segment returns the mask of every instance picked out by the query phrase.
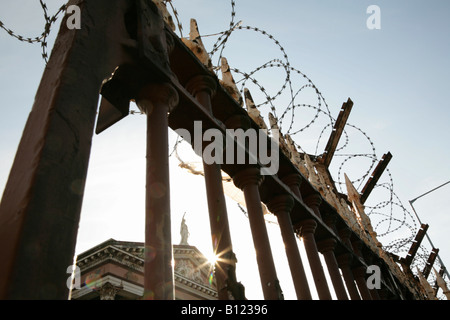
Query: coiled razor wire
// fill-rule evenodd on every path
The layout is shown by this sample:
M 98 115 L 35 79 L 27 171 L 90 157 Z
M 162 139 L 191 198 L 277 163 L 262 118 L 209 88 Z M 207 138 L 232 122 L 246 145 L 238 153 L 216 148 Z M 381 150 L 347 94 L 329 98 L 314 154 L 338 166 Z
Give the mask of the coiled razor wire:
M 311 79 L 301 71 L 291 66 L 287 52 L 275 36 L 260 28 L 252 26 L 242 26 L 242 21 L 236 22 L 236 0 L 231 0 L 231 17 L 227 30 L 200 36 L 205 37 L 217 37 L 209 54 L 212 61 L 216 58 L 217 64 L 214 68 L 217 74 L 220 69 L 219 65 L 227 47 L 231 35 L 236 32 L 253 32 L 270 40 L 281 53 L 281 58 L 274 58 L 254 69 L 245 71 L 235 68 L 231 68 L 242 96 L 248 82 L 257 88 L 264 99 L 255 105 L 259 109 L 268 106 L 273 115 L 278 119 L 278 124 L 282 132 L 291 136 L 295 146 L 300 152 L 308 154 L 300 144 L 295 140 L 302 141 L 297 136 L 308 132 L 313 126 L 318 124 L 319 119 L 325 118 L 326 124 L 322 125 L 314 150 L 309 155 L 315 158 L 320 157 L 319 148 L 326 133 L 331 131 L 336 121 L 331 112 L 329 106 L 321 92 Z M 394 191 L 393 177 L 387 168 L 388 181 L 376 184 L 375 189 L 387 191 L 388 196 L 383 200 L 370 206 L 366 205 L 366 213 L 371 219 L 375 231 L 382 242 L 389 238 L 392 240 L 382 245 L 386 251 L 398 254 L 408 252 L 418 230 L 417 223 L 413 216 L 404 206 Z M 337 149 L 334 156 L 342 159 L 337 169 L 335 182 L 340 191 L 345 184 L 342 180 L 345 166 L 352 160 L 366 159 L 370 161 L 366 171 L 362 173 L 360 177 L 352 180 L 353 184 L 359 188 L 373 170 L 378 161 L 374 144 L 368 134 L 353 124 L 347 123 L 343 133 L 344 140 Z M 44 31 L 38 36 L 33 38 L 20 35 L 9 28 L 0 20 L 0 27 L 13 37 L 20 41 L 30 43 L 40 43 L 42 48 L 42 57 L 46 64 L 48 60 L 47 47 L 47 39 L 60 14 L 66 11 L 66 4 L 62 5 L 54 15 L 50 16 L 45 1 L 39 0 L 45 22 Z M 278 90 L 271 94 L 258 79 L 257 73 L 265 69 L 278 69 L 286 75 Z M 351 137 L 349 131 L 356 132 L 364 138 L 368 144 L 370 151 L 366 153 L 360 153 L 344 152 L 351 144 Z M 165 5 L 175 19 L 180 37 L 183 37 L 183 27 L 180 21 L 179 13 L 176 9 L 172 0 L 163 0 Z M 304 126 L 294 129 L 294 125 L 298 124 L 296 116 L 300 109 L 313 111 L 313 116 Z M 412 266 L 423 267 L 426 261 L 430 251 L 421 245 Z M 316 96 L 316 103 L 298 103 L 299 96 L 309 90 Z M 275 101 L 287 92 L 289 96 L 288 103 L 283 108 L 275 105 Z M 294 89 L 295 81 L 292 75 L 297 75 L 303 82 L 299 89 Z M 178 138 L 170 155 L 174 154 L 182 140 Z M 129 114 L 143 114 L 132 109 Z M 240 210 L 246 213 L 244 208 L 238 204 Z M 430 273 L 432 280 L 435 274 Z M 435 265 L 440 266 L 437 260 Z

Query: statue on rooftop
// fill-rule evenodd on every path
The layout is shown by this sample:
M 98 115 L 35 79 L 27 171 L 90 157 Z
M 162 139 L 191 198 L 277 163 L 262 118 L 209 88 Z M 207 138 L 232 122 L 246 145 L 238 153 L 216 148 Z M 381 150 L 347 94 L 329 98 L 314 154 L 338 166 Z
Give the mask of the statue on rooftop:
M 185 216 L 185 214 L 184 213 L 181 224 L 180 231 L 181 238 L 180 245 L 189 245 L 188 242 L 188 238 L 190 234 L 189 235 L 188 227 L 186 223 Z

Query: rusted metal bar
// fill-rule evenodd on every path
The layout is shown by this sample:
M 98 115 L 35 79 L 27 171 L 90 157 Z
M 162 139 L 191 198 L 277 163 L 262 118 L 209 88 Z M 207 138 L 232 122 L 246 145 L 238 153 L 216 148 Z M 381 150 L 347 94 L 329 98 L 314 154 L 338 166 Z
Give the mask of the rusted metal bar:
M 269 210 L 276 215 L 282 236 L 289 265 L 297 297 L 300 300 L 310 300 L 312 299 L 306 275 L 304 269 L 300 254 L 291 220 L 290 219 L 289 214 L 293 207 L 293 199 L 288 195 L 280 195 L 273 198 L 268 205 Z
M 422 242 L 429 227 L 430 226 L 426 224 L 422 224 L 418 232 L 417 233 L 415 238 L 406 257 L 402 258 L 400 262 L 404 265 L 409 268 L 420 246 L 421 242 Z
M 178 103 L 178 95 L 175 89 L 169 84 L 152 84 L 143 88 L 136 101 L 138 106 L 147 116 L 147 143 L 146 188 L 145 239 L 144 284 L 144 300 L 173 300 L 175 296 L 174 289 L 174 280 L 172 262 L 171 220 L 170 209 L 170 189 L 168 149 L 168 124 L 167 115 Z
M 342 271 L 345 283 L 350 296 L 352 300 L 361 300 L 361 297 L 356 286 L 356 285 L 352 270 L 351 271 L 353 259 L 357 259 L 353 255 L 347 252 L 347 253 L 340 254 L 337 258 L 338 264 Z M 350 240 L 352 233 L 351 229 L 349 227 L 345 227 L 338 230 L 338 234 L 342 240 L 348 248 L 352 248 L 352 244 Z
M 373 300 L 369 290 L 367 286 L 366 277 L 366 266 L 362 265 L 358 265 L 352 269 L 353 275 L 361 296 L 363 300 Z M 352 247 L 357 256 L 361 259 L 363 259 L 362 249 L 363 243 L 361 239 L 355 239 L 351 241 Z
M 430 254 L 425 266 L 422 273 L 425 278 L 426 279 L 427 279 L 432 269 L 434 263 L 438 254 L 439 250 L 440 249 L 434 248 L 433 248 L 431 253 Z
M 361 300 L 358 290 L 356 286 L 352 271 L 351 270 L 351 264 L 352 256 L 349 254 L 344 254 L 337 257 L 337 259 L 338 265 L 342 271 L 342 274 L 351 300 Z
M 232 178 L 237 187 L 243 190 L 254 244 L 264 298 L 268 300 L 282 300 L 283 297 L 277 276 L 272 253 L 270 243 L 265 224 L 258 187 L 263 178 L 260 174 L 257 168 L 251 167 L 239 172 Z
M 299 236 L 301 237 L 304 244 L 308 259 L 310 267 L 314 280 L 315 286 L 317 290 L 318 295 L 320 300 L 332 300 L 332 299 L 323 268 L 321 263 L 317 246 L 314 235 L 317 225 L 316 221 L 311 219 L 307 219 L 309 220 L 302 221 L 297 227 L 299 231 Z
M 134 54 L 133 59 L 119 65 L 114 72 L 113 77 L 103 84 L 102 88 L 103 102 L 100 108 L 99 119 L 96 132 L 101 132 L 125 116 L 129 107 L 129 101 L 134 98 L 138 106 L 147 116 L 147 156 L 146 179 L 145 222 L 144 299 L 167 300 L 174 300 L 174 290 L 172 256 L 168 146 L 168 120 L 167 116 L 177 105 L 179 101 L 178 93 L 173 84 L 174 77 L 170 68 L 169 55 L 173 47 L 172 36 L 166 31 L 164 21 L 156 5 L 152 2 L 141 0 L 135 0 L 131 11 L 121 19 L 130 23 L 127 30 L 130 36 L 137 37 L 128 41 L 131 45 L 131 50 Z M 114 113 L 114 109 L 120 111 Z
M 325 300 L 330 300 L 332 299 L 325 275 L 320 259 L 316 241 L 314 235 L 318 223 L 312 219 L 308 219 L 300 222 L 296 227 L 299 235 L 303 240 L 305 248 L 308 258 L 317 291 L 320 299 Z M 319 194 L 312 194 L 304 199 L 305 204 L 312 209 L 312 210 L 320 219 L 321 217 L 319 206 L 322 200 Z
M 236 259 L 233 250 L 229 226 L 228 216 L 222 181 L 221 165 L 217 163 L 208 164 L 203 160 L 203 165 L 207 197 L 211 235 L 214 253 L 218 256 L 215 271 L 216 283 L 220 300 L 228 300 L 232 295 L 234 299 L 245 299 L 243 286 L 237 283 L 235 271 L 236 265 Z M 216 89 L 216 82 L 209 76 L 198 76 L 188 81 L 187 88 L 197 100 L 212 115 L 211 97 L 213 96 Z
M 34 104 L 25 126 L 4 193 L 0 207 L 0 284 L 0 299 L 67 299 L 69 290 L 66 286 L 68 266 L 72 265 L 80 216 L 98 100 L 98 94 L 103 80 L 108 77 L 117 65 L 128 59 L 119 40 L 129 38 L 122 18 L 130 5 L 130 1 L 118 0 L 113 7 L 108 0 L 93 1 L 71 0 L 67 5 L 78 5 L 81 9 L 81 29 L 69 30 L 66 26 L 67 17 L 63 18 L 54 48 L 37 91 Z
M 336 239 L 327 239 L 322 241 L 317 244 L 319 252 L 321 252 L 324 257 L 334 289 L 338 300 L 348 300 L 348 297 L 345 288 L 334 253 L 334 251 L 336 244 Z
M 348 300 L 349 298 L 345 289 L 344 281 L 339 270 L 339 267 L 336 255 L 337 240 L 333 238 L 322 239 L 318 244 L 318 248 L 324 257 L 337 297 L 340 300 Z M 336 223 L 338 216 L 337 214 L 328 212 L 323 212 L 322 219 L 331 230 L 338 234 Z
M 349 116 L 353 105 L 353 101 L 349 98 L 343 105 L 333 128 L 333 130 L 327 143 L 324 153 L 320 159 L 321 162 L 327 167 L 330 165 L 340 139 Z
M 382 159 L 379 162 L 371 176 L 363 188 L 361 192 L 361 195 L 360 200 L 363 205 L 367 199 L 384 171 L 392 158 L 392 155 L 389 151 L 388 153 L 383 155 Z
M 437 276 L 443 277 L 445 269 L 444 271 L 445 266 L 444 268 L 442 265 L 438 273 L 434 268 L 434 270 L 437 277 L 439 277 Z M 433 286 L 433 287 L 436 291 L 437 292 L 438 288 L 439 290 L 438 279 L 436 278 L 435 282 Z
M 372 297 L 368 288 L 367 288 L 365 276 L 366 274 L 366 270 L 364 267 L 360 266 L 361 267 L 354 268 L 352 271 L 360 293 L 363 300 L 372 300 Z

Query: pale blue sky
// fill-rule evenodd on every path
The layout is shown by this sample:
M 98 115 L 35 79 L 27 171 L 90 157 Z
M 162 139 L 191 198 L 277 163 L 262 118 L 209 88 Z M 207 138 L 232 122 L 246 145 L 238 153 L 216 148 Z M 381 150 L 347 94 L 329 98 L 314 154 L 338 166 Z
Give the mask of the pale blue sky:
M 450 40 L 450 2 L 446 0 L 418 1 L 405 0 L 383 1 L 340 0 L 300 1 L 237 0 L 235 22 L 242 20 L 244 26 L 257 27 L 273 35 L 283 47 L 292 66 L 307 75 L 321 91 L 330 109 L 331 114 L 336 117 L 342 104 L 349 96 L 355 103 L 348 122 L 364 130 L 374 143 L 378 159 L 389 150 L 394 155 L 389 167 L 394 183 L 394 189 L 404 206 L 412 213 L 408 201 L 450 180 L 449 122 L 450 118 Z M 95 137 L 80 230 L 80 244 L 78 250 L 82 251 L 111 237 L 121 240 L 141 241 L 142 219 L 145 120 L 133 115 L 101 135 Z M 0 191 L 3 190 L 26 119 L 31 108 L 44 66 L 39 44 L 21 43 L 0 29 L 0 98 L 1 104 L 0 129 Z M 284 59 L 277 46 L 259 33 L 237 30 L 231 37 L 224 52 L 231 66 L 248 72 L 274 58 Z M 450 184 L 415 202 L 415 207 L 423 222 L 431 225 L 428 232 L 446 264 L 450 266 L 450 249 L 447 233 L 450 228 Z M 190 1 L 172 0 L 182 20 L 184 37 L 189 33 L 189 18 L 196 18 L 202 35 L 226 30 L 229 26 L 231 7 L 229 0 L 194 0 Z M 44 22 L 38 1 L 20 0 L 0 2 L 0 21 L 10 28 L 25 36 L 36 37 L 43 31 Z M 173 183 L 174 242 L 178 241 L 178 228 L 183 212 L 188 210 L 187 221 L 191 229 L 207 229 L 209 224 L 197 216 L 206 217 L 206 207 L 197 205 L 202 200 L 192 200 L 203 186 L 201 178 L 193 177 L 189 183 L 190 189 L 184 200 L 177 197 L 184 188 L 178 183 Z M 370 30 L 366 28 L 367 7 L 374 4 L 381 8 L 381 30 Z M 276 87 L 285 76 L 278 70 L 266 70 L 257 77 L 266 88 Z M 352 146 L 351 152 L 364 153 L 372 151 L 367 144 L 360 145 L 357 136 L 351 136 Z M 48 2 L 50 16 L 64 2 L 53 0 Z M 207 236 L 193 244 L 204 250 L 211 244 Z M 316 141 L 317 136 L 302 136 L 299 144 L 307 145 L 309 141 Z M 212 49 L 213 37 L 203 38 L 208 50 Z M 299 111 L 296 116 L 297 122 L 305 121 L 306 114 Z M 241 215 L 231 201 L 230 215 Z M 281 280 L 283 291 L 289 291 L 289 280 Z M 235 246 L 244 246 L 238 234 L 233 239 Z M 115 183 L 116 187 L 106 195 L 102 191 Z M 56 35 L 60 21 L 53 30 L 51 39 Z M 122 199 L 117 190 L 127 189 Z M 175 170 L 171 177 L 182 175 Z M 284 108 L 282 99 L 277 107 Z M 246 261 L 243 253 L 237 257 Z M 332 168 L 338 169 L 334 160 Z

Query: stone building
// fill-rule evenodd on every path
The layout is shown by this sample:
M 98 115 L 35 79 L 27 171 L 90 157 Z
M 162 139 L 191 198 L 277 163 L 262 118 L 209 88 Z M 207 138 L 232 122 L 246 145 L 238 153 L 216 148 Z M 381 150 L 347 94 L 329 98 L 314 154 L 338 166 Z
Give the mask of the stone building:
M 138 300 L 143 298 L 144 264 L 144 244 L 137 242 L 127 242 L 110 239 L 78 255 L 76 263 L 80 271 L 79 285 L 71 291 L 71 300 Z M 218 296 L 214 280 L 211 265 L 201 252 L 194 246 L 189 245 L 186 240 L 178 245 L 173 245 L 174 267 L 175 299 L 184 300 L 216 300 Z

